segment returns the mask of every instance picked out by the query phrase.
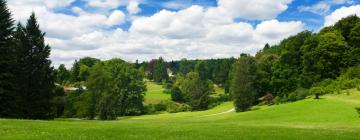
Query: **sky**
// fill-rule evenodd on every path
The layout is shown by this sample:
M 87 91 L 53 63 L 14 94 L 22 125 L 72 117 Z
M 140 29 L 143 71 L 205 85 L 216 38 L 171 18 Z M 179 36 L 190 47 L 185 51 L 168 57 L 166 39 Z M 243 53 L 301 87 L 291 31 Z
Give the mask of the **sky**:
M 92 57 L 104 60 L 115 58 L 120 58 L 129 62 L 142 61 L 148 61 L 161 56 L 166 60 L 178 60 L 182 58 L 193 59 L 203 59 L 216 58 L 237 57 L 242 53 L 254 54 L 265 46 L 266 42 L 272 45 L 278 44 L 281 40 L 305 30 L 316 32 L 323 27 L 332 25 L 337 21 L 344 17 L 355 14 L 360 16 L 360 0 L 7 0 L 9 7 L 13 14 L 13 18 L 18 22 L 25 23 L 31 13 L 35 12 L 41 28 L 46 34 L 46 43 L 50 45 L 52 49 L 50 57 L 55 67 L 61 64 L 71 67 L 74 60 L 85 57 Z

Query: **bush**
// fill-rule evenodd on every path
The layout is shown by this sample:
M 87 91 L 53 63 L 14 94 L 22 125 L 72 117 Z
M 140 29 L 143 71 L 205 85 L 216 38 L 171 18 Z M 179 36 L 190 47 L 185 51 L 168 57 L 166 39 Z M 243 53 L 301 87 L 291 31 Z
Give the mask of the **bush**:
M 354 109 L 358 110 L 357 111 L 359 115 L 360 118 L 360 107 L 358 107 Z
M 325 90 L 321 87 L 312 87 L 309 92 L 310 92 L 311 95 L 315 95 L 315 99 L 319 99 L 319 96 L 325 94 Z
M 297 98 L 297 96 L 296 92 L 293 92 L 289 94 L 287 100 L 288 101 L 293 102 L 297 100 L 296 96 Z
M 186 104 L 182 104 L 174 102 L 168 102 L 166 111 L 170 113 L 184 112 L 192 110 L 191 109 L 191 107 L 190 106 Z
M 284 96 L 285 97 L 276 96 L 274 99 L 274 104 L 279 105 L 277 104 L 286 103 L 288 99 Z
M 265 103 L 269 105 L 273 104 L 274 97 L 271 93 L 267 93 L 264 97 L 264 99 Z
M 157 104 L 150 104 L 146 106 L 145 110 L 146 114 L 154 114 L 158 112 L 165 111 L 170 112 L 168 113 L 173 113 L 189 111 L 191 110 L 191 107 L 189 105 L 175 102 L 173 101 L 163 101 Z
M 180 102 L 184 102 L 185 100 L 183 95 L 181 91 L 178 87 L 173 87 L 171 90 L 171 100 L 173 101 Z

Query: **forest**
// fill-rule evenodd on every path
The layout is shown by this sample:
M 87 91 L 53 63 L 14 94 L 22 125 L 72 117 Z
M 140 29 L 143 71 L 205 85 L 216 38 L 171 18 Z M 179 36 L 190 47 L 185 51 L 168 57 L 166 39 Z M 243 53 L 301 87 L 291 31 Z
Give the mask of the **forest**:
M 249 111 L 253 105 L 273 105 L 296 101 L 311 97 L 318 99 L 323 95 L 340 93 L 345 90 L 356 88 L 360 91 L 360 18 L 355 15 L 349 16 L 338 21 L 335 25 L 323 28 L 318 32 L 304 31 L 285 39 L 276 45 L 265 44 L 263 49 L 259 51 L 254 55 L 242 54 L 235 58 L 230 58 L 199 60 L 166 60 L 161 57 L 150 61 L 131 63 L 121 60 L 121 57 L 108 60 L 86 57 L 75 61 L 71 68 L 66 68 L 63 64 L 54 69 L 49 58 L 51 46 L 45 44 L 44 38 L 46 34 L 41 30 L 34 12 L 29 18 L 25 24 L 19 23 L 16 26 L 6 5 L 5 1 L 1 0 L 0 5 L 0 102 L 0 118 L 38 119 L 75 118 L 109 120 L 114 120 L 122 116 L 133 116 L 157 113 L 163 111 L 172 112 L 197 111 L 211 109 L 224 102 L 232 101 L 237 112 Z M 170 94 L 171 101 L 154 104 L 145 104 L 144 99 L 147 89 L 146 82 L 152 81 L 163 87 L 166 94 Z M 216 95 L 214 87 L 224 89 L 224 94 Z M 72 87 L 76 90 L 66 90 L 65 87 Z

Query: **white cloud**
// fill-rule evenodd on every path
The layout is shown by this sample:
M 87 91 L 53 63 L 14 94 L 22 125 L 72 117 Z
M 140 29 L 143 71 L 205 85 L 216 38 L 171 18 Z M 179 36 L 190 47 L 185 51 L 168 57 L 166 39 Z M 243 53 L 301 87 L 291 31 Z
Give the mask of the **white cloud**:
M 324 15 L 328 14 L 331 9 L 332 6 L 337 5 L 347 4 L 348 5 L 353 4 L 356 2 L 352 0 L 327 0 L 325 1 L 321 1 L 313 5 L 307 6 L 299 6 L 298 9 L 301 12 L 310 12 L 315 14 Z
M 109 59 L 115 57 L 121 57 L 122 59 L 134 61 L 137 59 L 142 60 L 147 60 L 161 56 L 168 60 L 172 59 L 191 58 L 217 58 L 222 57 L 237 56 L 241 53 L 249 53 L 253 54 L 257 51 L 262 48 L 265 43 L 274 44 L 291 35 L 298 33 L 304 29 L 303 23 L 296 21 L 285 21 L 271 20 L 287 8 L 287 4 L 291 2 L 290 0 L 282 0 L 271 3 L 267 1 L 254 1 L 253 4 L 259 4 L 253 7 L 242 5 L 243 11 L 250 10 L 242 13 L 223 0 L 219 0 L 219 7 L 211 7 L 205 8 L 201 6 L 191 6 L 182 10 L 174 11 L 162 10 L 151 16 L 145 17 L 140 16 L 132 19 L 132 23 L 128 32 L 121 29 L 115 29 L 110 28 L 124 23 L 127 17 L 121 10 L 112 10 L 104 5 L 116 4 L 109 7 L 116 7 L 120 5 L 128 5 L 130 1 L 120 0 L 96 0 L 89 1 L 88 5 L 96 6 L 100 8 L 108 8 L 108 12 L 100 13 L 90 13 L 78 7 L 72 7 L 71 10 L 77 15 L 68 15 L 61 13 L 55 13 L 43 3 L 33 5 L 23 4 L 10 4 L 11 9 L 15 11 L 15 18 L 25 19 L 29 16 L 31 11 L 35 11 L 37 15 L 42 29 L 47 32 L 46 40 L 52 47 L 51 58 L 56 65 L 62 63 L 68 66 L 76 59 L 87 56 L 103 59 Z M 260 22 L 256 27 L 246 22 L 235 22 L 234 18 L 259 19 L 271 19 Z M 245 1 L 236 1 L 232 0 L 233 4 L 239 4 Z M 262 10 L 255 10 L 254 7 Z M 266 7 L 268 3 L 270 8 Z M 263 11 L 263 15 L 259 14 Z
M 268 19 L 272 19 L 277 17 L 277 15 L 286 10 L 289 6 L 286 6 L 292 2 L 292 0 L 275 0 L 277 1 L 271 0 L 218 0 L 219 9 L 220 8 L 221 8 L 229 13 L 232 17 L 239 18 L 249 19 L 251 20 L 256 19 L 261 20 Z
M 124 13 L 122 11 L 116 10 L 114 11 L 113 12 L 108 18 L 107 23 L 107 24 L 111 26 L 116 25 L 117 25 L 121 24 L 125 22 L 125 17 L 126 17 Z
M 300 12 L 311 12 L 317 14 L 323 15 L 329 12 L 331 7 L 332 6 L 328 3 L 324 2 L 320 2 L 311 6 L 301 6 L 298 8 Z
M 350 15 L 356 15 L 360 16 L 360 5 L 355 5 L 347 7 L 342 7 L 336 10 L 329 15 L 325 17 L 325 19 L 324 26 L 328 26 L 333 25 L 338 21 L 341 19 Z
M 113 9 L 118 7 L 122 5 L 126 5 L 129 1 L 130 0 L 83 0 L 86 1 L 89 6 L 100 8 L 109 9 Z
M 131 0 L 127 6 L 127 9 L 130 14 L 136 14 L 142 11 L 141 10 L 139 7 L 139 2 L 135 0 L 132 0 L 132 2 Z
M 174 9 L 176 10 L 183 9 L 187 8 L 191 6 L 191 1 L 187 0 L 172 0 L 174 1 L 169 1 L 161 4 L 162 6 L 162 7 L 170 9 Z

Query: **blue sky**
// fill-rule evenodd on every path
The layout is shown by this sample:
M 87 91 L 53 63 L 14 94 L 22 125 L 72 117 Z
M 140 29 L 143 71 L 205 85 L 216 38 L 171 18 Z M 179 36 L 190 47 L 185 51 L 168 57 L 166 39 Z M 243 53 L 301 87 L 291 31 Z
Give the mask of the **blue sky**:
M 329 13 L 343 6 L 355 5 L 360 2 L 353 0 L 341 2 L 342 0 L 338 3 L 332 3 L 331 0 L 293 0 L 291 4 L 289 4 L 287 10 L 278 15 L 277 19 L 281 21 L 298 20 L 303 21 L 306 25 L 306 29 L 311 30 L 317 30 L 322 27 L 324 23 L 323 14 L 316 13 L 309 11 L 301 11 L 299 8 L 303 6 L 312 6 L 317 4 L 321 2 L 325 2 L 329 3 L 330 7 L 329 11 L 325 12 Z M 193 5 L 198 5 L 206 7 L 217 7 L 217 0 L 144 0 L 138 5 L 142 10 L 137 14 L 140 16 L 150 16 L 160 11 L 161 10 L 165 9 L 173 11 L 178 11 L 184 8 L 189 7 Z M 54 9 L 55 12 L 73 15 L 77 14 L 70 9 L 75 6 L 80 7 L 89 12 L 97 12 L 97 10 L 92 7 L 87 6 L 85 1 L 79 0 L 75 0 L 70 6 L 58 8 L 59 9 Z M 173 8 L 164 6 L 164 3 L 170 3 L 173 2 L 185 7 Z M 118 26 L 127 31 L 131 25 L 131 21 L 128 21 L 120 26 Z M 251 23 L 255 25 L 261 22 L 259 20 L 255 20 L 237 19 L 239 21 L 246 21 Z M 126 5 L 124 5 L 119 7 L 112 10 L 118 9 L 126 12 Z
M 233 56 L 237 57 L 241 53 L 247 53 L 254 54 L 262 48 L 264 44 L 269 43 L 273 45 L 278 43 L 285 38 L 305 30 L 310 30 L 316 32 L 322 27 L 331 25 L 343 17 L 353 14 L 360 15 L 360 1 L 356 0 L 59 0 L 8 0 L 8 4 L 13 13 L 14 18 L 18 21 L 23 22 L 27 19 L 31 12 L 35 12 L 38 18 L 41 29 L 47 33 L 46 41 L 52 48 L 51 58 L 55 66 L 62 64 L 71 65 L 75 59 L 88 56 L 105 60 L 116 57 L 132 62 L 136 60 L 145 61 L 162 56 L 167 60 L 177 60 L 183 58 L 196 59 L 221 58 Z

